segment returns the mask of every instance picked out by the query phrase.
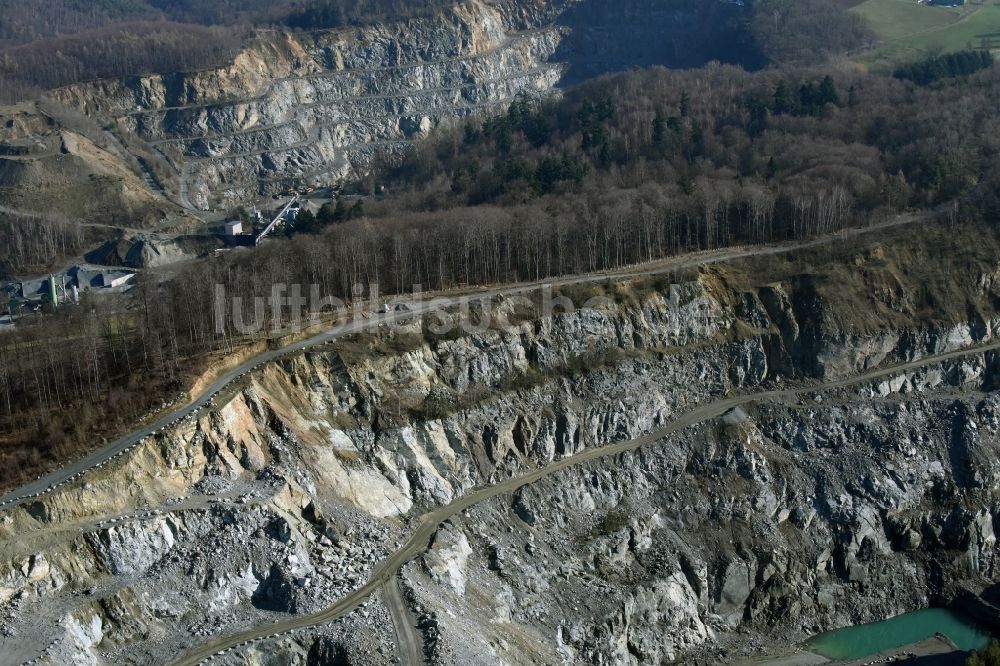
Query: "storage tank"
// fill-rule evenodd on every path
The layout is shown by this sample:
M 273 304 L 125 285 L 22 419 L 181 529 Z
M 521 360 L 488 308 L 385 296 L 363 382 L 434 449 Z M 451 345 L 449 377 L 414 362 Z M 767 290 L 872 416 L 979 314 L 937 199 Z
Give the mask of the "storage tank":
M 56 280 L 54 276 L 50 275 L 48 283 L 48 289 L 50 301 L 53 307 L 58 307 L 59 301 L 57 289 L 56 284 Z

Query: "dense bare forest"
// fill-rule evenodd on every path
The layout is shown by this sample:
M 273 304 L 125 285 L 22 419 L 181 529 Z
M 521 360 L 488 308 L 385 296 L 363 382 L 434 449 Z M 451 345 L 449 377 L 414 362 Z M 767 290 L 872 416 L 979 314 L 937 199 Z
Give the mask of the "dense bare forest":
M 205 26 L 258 25 L 285 25 L 304 28 L 324 28 L 371 23 L 375 21 L 404 19 L 451 6 L 455 2 L 448 0 L 34 0 L 27 2 L 0 0 L 0 47 L 19 45 L 42 39 L 83 33 L 113 25 L 147 21 L 197 24 Z
M 753 225 L 745 227 L 734 211 L 748 190 L 766 191 L 773 204 L 772 226 L 812 230 L 817 220 L 864 215 L 880 207 L 925 206 L 952 199 L 991 172 L 981 160 L 994 159 L 996 114 L 972 112 L 984 108 L 968 99 L 977 95 L 986 106 L 996 102 L 998 91 L 996 67 L 967 80 L 953 79 L 929 90 L 886 77 L 806 69 L 747 73 L 732 67 L 712 66 L 687 72 L 656 70 L 604 79 L 570 90 L 562 100 L 534 109 L 525 102 L 515 103 L 507 115 L 468 125 L 415 152 L 391 177 L 406 184 L 405 203 L 412 210 L 431 210 L 486 202 L 514 205 L 552 194 L 658 187 L 679 209 L 699 209 L 710 224 L 712 238 L 734 235 L 756 240 L 762 237 Z M 836 215 L 829 208 L 830 202 L 843 202 Z M 714 202 L 706 212 L 699 202 Z
M 821 62 L 836 54 L 851 52 L 874 44 L 875 38 L 860 16 L 845 10 L 845 6 L 857 3 L 826 0 L 757 0 L 751 20 L 751 32 L 769 62 L 787 64 L 813 64 Z
M 283 24 L 293 28 L 310 29 L 325 29 L 353 25 L 367 24 L 371 22 L 404 20 L 417 17 L 431 15 L 455 4 L 453 0 L 317 0 L 289 12 L 280 20 Z
M 54 259 L 76 255 L 85 249 L 83 226 L 76 221 L 36 216 L 29 217 L 23 215 L 0 213 L 0 247 L 6 248 L 0 257 L 0 279 L 6 278 L 30 271 L 47 270 Z
M 291 0 L 34 0 L 28 3 L 15 0 L 0 0 L 0 47 L 14 46 L 48 38 L 83 33 L 117 24 L 146 21 L 166 21 L 207 25 L 230 25 L 257 21 L 266 16 L 281 16 L 302 3 Z
M 30 323 L 6 337 L 0 367 L 0 429 L 10 440 L 8 462 L 31 468 L 31 456 L 61 456 L 74 447 L 91 443 L 95 433 L 133 422 L 215 352 L 227 350 L 240 339 L 231 319 L 220 336 L 213 306 L 214 284 L 243 299 L 250 322 L 253 296 L 267 297 L 274 283 L 317 285 L 324 296 L 351 297 L 354 287 L 377 284 L 383 293 L 406 292 L 418 283 L 425 289 L 532 279 L 619 267 L 691 250 L 803 237 L 867 223 L 905 209 L 936 207 L 946 219 L 1000 220 L 1000 67 L 924 87 L 906 81 L 848 71 L 790 70 L 749 73 L 732 66 L 686 71 L 651 70 L 599 79 L 539 108 L 517 101 L 506 116 L 470 123 L 429 143 L 392 177 L 387 202 L 367 205 L 367 217 L 327 215 L 310 230 L 254 251 L 192 264 L 168 282 L 144 281 L 131 307 L 105 312 L 96 302 Z M 51 417 L 74 408 L 72 420 Z

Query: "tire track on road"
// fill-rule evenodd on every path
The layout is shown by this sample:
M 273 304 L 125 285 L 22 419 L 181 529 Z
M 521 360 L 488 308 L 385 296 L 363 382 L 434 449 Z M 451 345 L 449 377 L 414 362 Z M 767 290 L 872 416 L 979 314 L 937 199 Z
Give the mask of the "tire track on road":
M 382 589 L 382 600 L 388 609 L 392 620 L 396 637 L 397 649 L 397 655 L 402 666 L 422 666 L 425 662 L 423 655 L 423 639 L 418 631 L 412 614 L 403 597 L 398 576 L 392 576 L 385 584 Z

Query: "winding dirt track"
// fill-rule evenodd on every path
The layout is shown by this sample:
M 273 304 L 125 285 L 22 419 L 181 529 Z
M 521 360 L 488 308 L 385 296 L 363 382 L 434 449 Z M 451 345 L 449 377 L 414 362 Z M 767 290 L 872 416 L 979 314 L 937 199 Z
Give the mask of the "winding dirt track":
M 358 607 L 373 593 L 396 583 L 395 578 L 401 567 L 425 551 L 431 538 L 440 525 L 452 517 L 479 503 L 517 490 L 565 469 L 628 452 L 659 442 L 669 436 L 691 426 L 722 416 L 734 408 L 757 402 L 794 398 L 807 394 L 829 391 L 863 383 L 950 360 L 1000 349 L 1000 341 L 989 344 L 926 357 L 913 361 L 867 372 L 851 377 L 808 386 L 729 397 L 696 408 L 680 416 L 674 421 L 639 438 L 595 448 L 561 459 L 527 474 L 475 491 L 420 517 L 412 534 L 404 544 L 376 567 L 366 584 L 319 613 L 293 618 L 264 627 L 254 628 L 206 643 L 177 661 L 174 666 L 194 666 L 221 652 L 262 639 L 294 632 L 333 621 L 346 615 Z

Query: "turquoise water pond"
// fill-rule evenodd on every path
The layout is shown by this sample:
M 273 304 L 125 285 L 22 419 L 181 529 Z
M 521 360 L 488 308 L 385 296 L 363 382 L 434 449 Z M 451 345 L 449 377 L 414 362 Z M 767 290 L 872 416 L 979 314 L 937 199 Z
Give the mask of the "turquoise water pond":
M 975 650 L 986 646 L 991 638 L 989 633 L 965 618 L 947 609 L 933 608 L 908 613 L 880 622 L 849 627 L 822 634 L 808 641 L 808 649 L 831 659 L 859 659 L 882 651 L 896 648 L 926 639 L 937 633 L 942 633 L 963 650 Z

